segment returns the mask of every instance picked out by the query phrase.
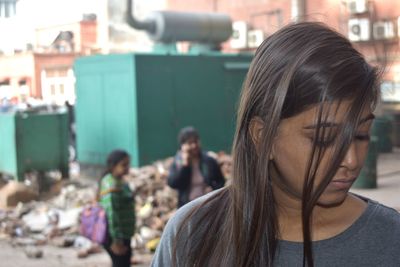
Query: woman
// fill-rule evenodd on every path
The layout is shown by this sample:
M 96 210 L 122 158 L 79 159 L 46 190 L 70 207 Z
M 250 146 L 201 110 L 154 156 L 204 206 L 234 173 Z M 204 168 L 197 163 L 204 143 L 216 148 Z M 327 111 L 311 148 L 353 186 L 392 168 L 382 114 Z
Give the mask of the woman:
M 113 267 L 122 267 L 131 266 L 132 250 L 130 246 L 135 227 L 135 219 L 134 200 L 132 192 L 126 182 L 122 178 L 129 172 L 130 162 L 130 156 L 126 151 L 120 150 L 114 150 L 109 155 L 107 159 L 107 168 L 104 175 L 100 181 L 100 204 L 106 212 L 108 225 L 108 232 L 109 236 L 104 246 L 111 258 Z
M 359 174 L 367 153 L 374 106 L 378 98 L 378 74 L 351 45 L 347 39 L 322 24 L 306 22 L 287 26 L 267 38 L 258 49 L 250 67 L 242 93 L 238 112 L 237 127 L 233 148 L 233 180 L 230 186 L 209 194 L 181 208 L 167 226 L 153 261 L 154 266 L 400 266 L 400 216 L 396 211 L 365 198 L 349 193 L 349 189 Z

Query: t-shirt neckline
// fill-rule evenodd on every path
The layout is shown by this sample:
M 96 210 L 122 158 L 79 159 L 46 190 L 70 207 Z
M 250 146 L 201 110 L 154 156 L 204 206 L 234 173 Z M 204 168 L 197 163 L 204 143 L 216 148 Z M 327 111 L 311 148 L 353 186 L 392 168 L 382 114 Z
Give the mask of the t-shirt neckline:
M 312 242 L 313 248 L 318 249 L 318 248 L 327 247 L 338 244 L 338 242 L 341 242 L 353 236 L 364 228 L 366 227 L 367 223 L 375 211 L 378 206 L 377 202 L 367 198 L 357 195 L 359 197 L 363 200 L 367 202 L 367 207 L 361 215 L 355 222 L 342 232 L 332 237 L 325 239 Z M 280 247 L 283 249 L 287 249 L 294 250 L 303 249 L 303 242 L 290 241 L 284 240 L 279 240 L 278 242 Z

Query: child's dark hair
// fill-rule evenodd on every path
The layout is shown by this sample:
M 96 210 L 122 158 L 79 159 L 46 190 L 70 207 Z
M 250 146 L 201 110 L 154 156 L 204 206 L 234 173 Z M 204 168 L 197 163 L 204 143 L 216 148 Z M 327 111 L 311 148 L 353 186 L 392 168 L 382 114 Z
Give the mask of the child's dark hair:
M 102 178 L 106 175 L 112 172 L 113 168 L 120 162 L 126 158 L 130 157 L 129 153 L 124 150 L 118 149 L 117 150 L 113 150 L 108 156 L 106 162 L 106 168 L 102 175 L 99 179 L 98 182 L 98 186 L 97 195 L 96 197 L 98 201 L 100 198 L 100 191 Z
M 112 172 L 113 168 L 120 162 L 124 159 L 128 157 L 130 157 L 129 153 L 124 150 L 118 149 L 117 150 L 113 150 L 108 156 L 106 162 L 106 168 L 103 174 L 103 176 Z
M 190 126 L 189 126 L 181 129 L 178 136 L 178 143 L 180 146 L 185 143 L 191 138 L 199 139 L 199 135 L 197 131 L 194 127 Z

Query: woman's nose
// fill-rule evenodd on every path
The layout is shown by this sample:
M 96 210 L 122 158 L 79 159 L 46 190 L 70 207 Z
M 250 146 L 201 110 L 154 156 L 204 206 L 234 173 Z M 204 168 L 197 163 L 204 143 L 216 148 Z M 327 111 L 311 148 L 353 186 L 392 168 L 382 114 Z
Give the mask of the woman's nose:
M 356 142 L 352 142 L 347 151 L 342 163 L 342 166 L 347 168 L 349 170 L 355 170 L 359 168 L 360 162 L 357 147 L 358 146 L 354 143 Z

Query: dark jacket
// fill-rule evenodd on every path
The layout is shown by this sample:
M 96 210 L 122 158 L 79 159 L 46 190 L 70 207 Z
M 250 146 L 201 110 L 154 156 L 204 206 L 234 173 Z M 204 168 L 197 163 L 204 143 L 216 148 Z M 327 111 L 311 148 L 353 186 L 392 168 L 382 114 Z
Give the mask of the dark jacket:
M 189 197 L 191 185 L 192 166 L 182 166 L 182 162 L 180 152 L 178 152 L 170 168 L 168 179 L 168 185 L 173 188 L 178 190 L 178 208 L 189 202 Z M 224 186 L 225 180 L 218 164 L 216 160 L 204 153 L 201 153 L 200 164 L 200 170 L 204 178 L 204 182 L 214 190 L 218 189 Z

